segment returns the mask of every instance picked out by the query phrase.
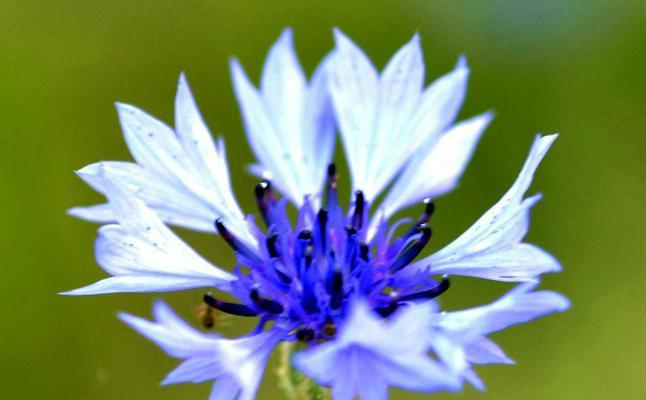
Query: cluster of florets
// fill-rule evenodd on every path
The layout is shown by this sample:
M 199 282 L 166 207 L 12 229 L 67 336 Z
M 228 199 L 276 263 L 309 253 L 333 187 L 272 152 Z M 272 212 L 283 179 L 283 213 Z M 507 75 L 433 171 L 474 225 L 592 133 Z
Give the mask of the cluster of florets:
M 255 250 L 243 243 L 229 230 L 220 218 L 214 223 L 219 234 L 234 250 L 240 264 L 236 271 L 239 278 L 233 286 L 232 292 L 243 304 L 237 304 L 218 300 L 208 293 L 203 298 L 209 306 L 226 313 L 241 316 L 259 316 L 262 325 L 272 320 L 290 328 L 294 339 L 306 342 L 331 338 L 336 332 L 336 326 L 347 316 L 354 299 L 362 299 L 371 310 L 385 318 L 407 303 L 413 301 L 434 299 L 448 289 L 449 281 L 446 275 L 440 283 L 430 279 L 421 280 L 396 275 L 418 256 L 431 238 L 432 232 L 428 222 L 434 210 L 434 203 L 427 199 L 421 216 L 404 235 L 393 239 L 394 229 L 390 231 L 385 221 L 369 224 L 368 207 L 362 191 L 356 191 L 347 214 L 338 203 L 336 167 L 332 163 L 328 168 L 325 205 L 317 210 L 309 199 L 299 210 L 297 226 L 293 227 L 287 215 L 287 203 L 285 199 L 277 200 L 269 181 L 263 181 L 255 187 L 256 203 L 267 229 L 267 235 L 257 231 L 256 237 L 262 245 Z

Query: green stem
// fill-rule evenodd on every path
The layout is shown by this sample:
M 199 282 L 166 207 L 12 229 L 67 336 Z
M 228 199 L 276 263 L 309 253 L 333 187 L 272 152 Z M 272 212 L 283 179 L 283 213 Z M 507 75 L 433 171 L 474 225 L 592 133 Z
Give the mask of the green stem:
M 328 389 L 322 387 L 302 374 L 294 368 L 291 362 L 292 355 L 294 351 L 299 350 L 299 344 L 284 342 L 279 345 L 279 353 L 280 355 L 279 366 L 276 371 L 281 389 L 284 391 L 288 400 L 329 400 L 331 397 Z

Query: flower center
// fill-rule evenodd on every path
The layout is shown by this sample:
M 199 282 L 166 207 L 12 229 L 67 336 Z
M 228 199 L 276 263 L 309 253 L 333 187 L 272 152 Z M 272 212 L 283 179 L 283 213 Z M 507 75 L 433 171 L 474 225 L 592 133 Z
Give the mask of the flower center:
M 346 314 L 353 299 L 361 298 L 384 318 L 411 302 L 438 297 L 450 287 L 448 277 L 443 277 L 441 282 L 423 279 L 416 275 L 398 274 L 418 256 L 431 239 L 432 231 L 428 223 L 434 211 L 434 204 L 429 200 L 424 201 L 424 212 L 401 237 L 393 239 L 396 228 L 409 220 L 402 220 L 390 228 L 385 221 L 370 221 L 368 203 L 361 191 L 357 191 L 346 214 L 338 204 L 336 167 L 332 163 L 328 168 L 324 207 L 316 209 L 311 199 L 305 199 L 305 204 L 300 207 L 296 224 L 292 225 L 286 213 L 286 199 L 278 199 L 269 181 L 262 181 L 255 187 L 255 197 L 260 214 L 267 229 L 266 234 L 257 228 L 258 247 L 254 248 L 242 242 L 226 227 L 221 219 L 215 221 L 216 229 L 224 241 L 235 251 L 239 264 L 235 272 L 239 278 L 233 285 L 233 293 L 241 303 L 231 303 L 216 299 L 210 293 L 204 294 L 204 301 L 210 307 L 229 314 L 260 317 L 259 331 L 270 321 L 287 326 L 291 332 L 292 339 L 301 341 L 324 340 L 335 335 L 336 327 Z

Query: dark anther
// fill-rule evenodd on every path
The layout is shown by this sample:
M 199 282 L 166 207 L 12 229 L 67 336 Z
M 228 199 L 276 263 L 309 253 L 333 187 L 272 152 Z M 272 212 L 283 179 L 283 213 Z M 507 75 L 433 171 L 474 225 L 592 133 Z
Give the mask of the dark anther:
M 429 241 L 432 235 L 431 229 L 427 224 L 422 224 L 417 227 L 418 232 L 421 232 L 421 237 L 399 255 L 394 261 L 390 268 L 390 272 L 395 272 L 400 270 L 407 266 L 411 261 L 417 257 Z
M 324 250 L 326 246 L 326 240 L 327 232 L 326 232 L 328 217 L 328 210 L 325 208 L 321 208 L 318 213 L 317 216 L 318 225 L 319 229 L 319 233 L 321 238 L 321 245 Z
M 343 276 L 341 272 L 342 271 L 335 271 L 333 277 L 332 283 L 332 287 L 334 292 L 341 292 L 343 288 Z
M 430 218 L 433 214 L 435 210 L 435 205 L 433 201 L 429 198 L 425 198 L 423 202 L 425 205 L 425 213 L 428 217 L 430 220 Z
M 279 256 L 276 246 L 276 244 L 278 237 L 276 234 L 269 235 L 266 240 L 266 242 L 267 250 L 271 258 L 278 258 Z
M 215 222 L 215 226 L 218 232 L 225 242 L 235 251 L 247 257 L 256 262 L 261 262 L 257 255 L 235 237 L 225 226 L 222 219 L 218 218 Z
M 271 185 L 269 181 L 264 180 L 257 184 L 255 188 L 255 195 L 258 208 L 265 223 L 268 228 L 271 224 L 269 212 L 270 205 L 275 201 Z
M 363 192 L 359 190 L 355 191 L 355 205 L 354 212 L 352 220 L 352 224 L 359 230 L 363 229 L 362 228 L 363 222 L 363 217 L 365 205 L 365 198 Z
M 327 175 L 327 185 L 326 204 L 330 207 L 336 206 L 337 202 L 337 182 L 338 178 L 337 176 L 336 167 L 334 163 L 328 164 Z
M 279 269 L 277 268 L 274 269 L 278 277 L 282 283 L 287 284 L 291 283 L 292 279 L 286 274 Z
M 329 183 L 331 182 L 336 183 L 337 177 L 336 171 L 336 167 L 335 163 L 331 163 L 328 165 L 327 174 L 328 181 Z
M 360 252 L 359 254 L 361 259 L 365 261 L 369 261 L 369 250 L 370 250 L 369 246 L 365 243 L 361 243 L 360 246 Z
M 435 204 L 429 197 L 423 200 L 424 206 L 424 211 L 419 217 L 417 221 L 415 226 L 411 227 L 411 228 L 405 235 L 406 238 L 408 238 L 416 233 L 419 225 L 428 223 L 433 214 L 435 210 Z
M 205 303 L 214 308 L 223 312 L 234 315 L 241 316 L 256 316 L 258 313 L 254 310 L 244 305 L 226 302 L 215 299 L 210 293 L 206 293 L 203 298 Z
M 449 289 L 450 285 L 450 281 L 448 275 L 444 275 L 438 285 L 431 289 L 424 291 L 403 296 L 398 299 L 401 301 L 420 299 L 432 299 L 437 297 Z
M 299 341 L 304 342 L 309 342 L 313 340 L 315 336 L 315 331 L 310 328 L 302 328 L 304 329 L 299 329 L 296 333 L 296 337 Z
M 262 310 L 274 314 L 281 314 L 284 310 L 283 306 L 279 303 L 273 300 L 268 299 L 261 297 L 257 289 L 253 288 L 249 293 L 251 300 Z
M 312 240 L 312 232 L 309 230 L 302 230 L 298 235 L 298 239 L 310 241 Z
M 343 276 L 341 270 L 335 270 L 332 277 L 331 286 L 331 292 L 332 290 L 331 296 L 330 305 L 333 309 L 337 309 L 341 306 L 343 297 Z
M 348 235 L 349 236 L 353 236 L 357 234 L 357 229 L 352 225 L 346 225 L 345 228 L 344 228 Z
M 399 305 L 398 304 L 397 300 L 393 299 L 394 300 L 391 300 L 387 306 L 379 307 L 378 306 L 375 310 L 378 314 L 384 318 L 388 317 L 389 316 L 396 311 Z

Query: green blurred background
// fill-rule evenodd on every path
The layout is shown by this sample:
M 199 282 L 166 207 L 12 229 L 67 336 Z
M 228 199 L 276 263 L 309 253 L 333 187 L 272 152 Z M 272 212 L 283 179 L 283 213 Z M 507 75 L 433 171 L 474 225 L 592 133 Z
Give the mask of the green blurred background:
M 646 177 L 645 104 L 646 13 L 644 1 L 374 1 L 135 1 L 0 1 L 0 234 L 2 274 L 0 281 L 0 373 L 3 398 L 180 399 L 206 399 L 210 384 L 158 387 L 158 383 L 177 362 L 117 321 L 114 314 L 121 309 L 148 317 L 153 295 L 118 295 L 82 298 L 60 297 L 57 292 L 84 285 L 106 276 L 93 260 L 92 246 L 97 226 L 65 216 L 66 208 L 101 201 L 72 171 L 97 160 L 129 159 L 113 107 L 114 100 L 136 104 L 167 122 L 173 122 L 173 100 L 178 72 L 185 70 L 211 131 L 225 136 L 237 196 L 245 210 L 254 210 L 251 192 L 255 180 L 243 170 L 254 158 L 247 147 L 229 78 L 228 58 L 235 54 L 256 80 L 267 50 L 285 26 L 293 27 L 300 58 L 308 73 L 332 46 L 331 28 L 338 26 L 362 46 L 379 67 L 416 31 L 421 34 L 430 80 L 449 70 L 461 52 L 467 55 L 472 72 L 462 119 L 492 108 L 497 113 L 457 191 L 438 200 L 433 250 L 448 242 L 486 210 L 511 184 L 522 163 L 535 132 L 563 133 L 538 173 L 532 190 L 544 192 L 546 198 L 534 209 L 530 240 L 555 253 L 566 267 L 562 274 L 546 277 L 543 286 L 565 293 L 573 302 L 572 310 L 494 335 L 518 365 L 479 367 L 488 388 L 483 394 L 469 388 L 459 395 L 438 394 L 435 398 L 476 399 L 637 399 L 646 396 L 646 302 L 644 263 Z M 458 278 L 443 300 L 449 310 L 491 300 L 511 286 Z M 181 231 L 182 235 L 212 261 L 230 267 L 232 256 L 217 237 Z M 184 316 L 194 322 L 201 291 L 163 295 Z M 275 389 L 272 364 L 259 397 L 278 400 L 283 395 Z M 223 320 L 225 334 L 233 334 L 250 325 Z M 392 398 L 415 399 L 426 396 L 395 392 Z

